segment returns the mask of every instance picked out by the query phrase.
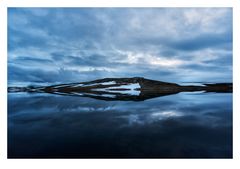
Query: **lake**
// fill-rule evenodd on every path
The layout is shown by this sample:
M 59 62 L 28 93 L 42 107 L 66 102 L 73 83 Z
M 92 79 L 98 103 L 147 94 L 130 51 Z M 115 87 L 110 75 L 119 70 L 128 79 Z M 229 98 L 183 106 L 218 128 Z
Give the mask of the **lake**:
M 232 93 L 185 92 L 141 101 L 107 101 L 84 97 L 68 96 L 40 93 L 8 93 L 8 157 L 11 158 L 232 158 Z

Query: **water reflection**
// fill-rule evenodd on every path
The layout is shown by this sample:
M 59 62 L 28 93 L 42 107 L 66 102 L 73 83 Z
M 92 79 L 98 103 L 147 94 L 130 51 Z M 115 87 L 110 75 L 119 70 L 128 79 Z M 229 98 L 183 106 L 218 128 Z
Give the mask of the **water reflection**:
M 8 156 L 11 158 L 22 158 L 26 157 L 31 158 L 186 158 L 219 158 L 223 157 L 228 158 L 232 157 L 232 93 L 182 93 L 146 100 L 141 102 L 125 101 L 110 101 L 96 100 L 91 98 L 67 96 L 62 96 L 47 94 L 10 93 L 8 96 Z

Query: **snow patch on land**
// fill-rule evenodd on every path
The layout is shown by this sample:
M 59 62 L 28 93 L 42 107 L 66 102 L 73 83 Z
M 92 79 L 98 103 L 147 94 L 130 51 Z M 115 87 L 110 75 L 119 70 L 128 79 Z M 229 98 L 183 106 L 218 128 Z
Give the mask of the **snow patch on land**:
M 103 85 L 114 85 L 117 83 L 115 81 L 112 81 L 108 82 L 97 83 L 87 84 L 79 84 L 73 86 L 75 87 L 86 87 L 90 86 Z
M 96 84 L 107 85 L 115 85 L 117 83 L 115 81 L 111 81 L 109 82 L 98 83 Z
M 70 85 L 66 84 L 64 85 L 59 85 L 52 87 L 55 89 L 63 87 L 68 87 Z
M 86 85 L 83 84 L 78 84 L 76 85 L 72 86 L 74 87 L 81 87 Z
M 179 85 L 186 86 L 207 86 L 202 83 L 197 83 L 191 82 L 193 83 L 189 82 L 181 82 L 183 83 L 178 83 Z

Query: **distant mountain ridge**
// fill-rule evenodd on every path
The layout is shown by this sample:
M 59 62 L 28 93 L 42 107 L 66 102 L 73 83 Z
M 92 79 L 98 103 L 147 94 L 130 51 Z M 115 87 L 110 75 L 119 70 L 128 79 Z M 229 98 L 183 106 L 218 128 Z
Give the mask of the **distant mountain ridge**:
M 134 77 L 132 78 L 109 78 L 99 79 L 91 81 L 78 83 L 74 83 L 54 85 L 49 86 L 35 87 L 34 86 L 30 87 L 8 87 L 8 92 L 40 92 L 56 94 L 64 95 L 79 96 L 86 97 L 90 97 L 103 100 L 128 100 L 139 101 L 171 94 L 175 94 L 181 92 L 205 91 L 206 92 L 221 92 L 225 93 L 228 92 L 232 92 L 232 83 L 225 83 L 205 84 L 198 86 L 191 85 L 185 86 L 179 85 L 175 83 L 171 83 L 154 80 L 148 79 L 141 77 Z

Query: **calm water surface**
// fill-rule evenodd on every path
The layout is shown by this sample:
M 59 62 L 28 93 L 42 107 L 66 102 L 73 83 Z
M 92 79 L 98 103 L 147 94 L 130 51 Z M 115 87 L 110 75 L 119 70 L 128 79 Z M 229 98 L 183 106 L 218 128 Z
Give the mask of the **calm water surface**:
M 72 96 L 62 96 L 47 94 L 8 93 L 8 157 L 11 158 L 223 158 L 232 158 L 232 93 L 209 93 L 193 92 L 191 93 L 181 93 L 137 102 L 131 101 L 105 101 L 88 98 Z

